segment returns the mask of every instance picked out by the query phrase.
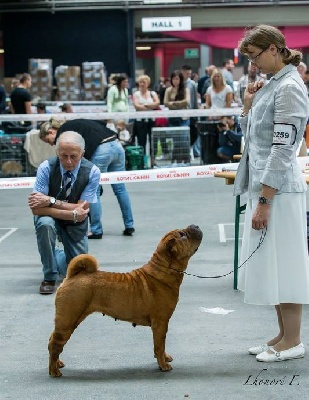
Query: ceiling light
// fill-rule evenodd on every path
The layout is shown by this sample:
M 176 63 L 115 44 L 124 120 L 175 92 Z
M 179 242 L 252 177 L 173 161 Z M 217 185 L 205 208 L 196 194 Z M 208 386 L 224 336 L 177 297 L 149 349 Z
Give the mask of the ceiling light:
M 142 51 L 151 50 L 151 47 L 149 46 L 140 46 L 136 47 L 137 52 L 138 51 Z

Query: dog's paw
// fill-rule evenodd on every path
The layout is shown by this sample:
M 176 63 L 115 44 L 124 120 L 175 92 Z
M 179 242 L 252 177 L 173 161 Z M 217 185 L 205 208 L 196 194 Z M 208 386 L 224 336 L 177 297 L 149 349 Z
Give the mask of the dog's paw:
M 65 365 L 63 361 L 59 359 L 57 361 L 57 368 L 61 368 L 65 367 Z
M 61 371 L 57 368 L 53 368 L 55 369 L 50 369 L 49 371 L 49 375 L 54 378 L 59 377 L 63 376 L 62 375 Z
M 173 369 L 171 365 L 167 363 L 164 363 L 164 365 L 160 366 L 160 368 L 162 372 L 166 372 L 171 370 Z

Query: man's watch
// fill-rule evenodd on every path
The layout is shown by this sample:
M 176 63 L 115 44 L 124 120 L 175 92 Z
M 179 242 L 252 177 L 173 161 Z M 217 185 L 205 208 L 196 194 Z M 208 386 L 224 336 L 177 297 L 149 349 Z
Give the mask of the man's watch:
M 259 204 L 265 204 L 270 205 L 272 204 L 272 200 L 267 198 L 263 196 L 260 196 L 258 200 Z
M 49 199 L 50 205 L 49 203 L 49 207 L 52 207 L 55 203 L 56 205 L 56 201 L 55 197 L 50 197 Z

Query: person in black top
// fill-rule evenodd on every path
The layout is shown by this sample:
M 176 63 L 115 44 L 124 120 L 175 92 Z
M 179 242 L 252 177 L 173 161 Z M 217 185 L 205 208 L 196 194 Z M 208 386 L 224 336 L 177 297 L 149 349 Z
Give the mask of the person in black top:
M 121 171 L 125 171 L 125 151 L 117 138 L 117 134 L 105 126 L 104 122 L 86 119 L 75 119 L 63 123 L 51 117 L 50 121 L 43 123 L 40 129 L 40 138 L 45 142 L 54 145 L 61 133 L 68 131 L 74 131 L 79 133 L 85 140 L 85 152 L 84 157 L 100 168 L 101 173 L 108 172 Z M 112 188 L 120 206 L 125 227 L 123 234 L 126 236 L 132 236 L 135 230 L 129 195 L 124 184 L 112 184 Z M 101 220 L 102 214 L 102 210 L 100 200 L 100 189 L 98 189 L 97 196 L 97 203 L 90 204 L 90 224 L 91 232 L 88 236 L 89 239 L 101 239 L 103 234 L 103 229 Z
M 31 102 L 32 98 L 30 93 L 28 89 L 32 86 L 32 82 L 30 74 L 24 73 L 20 78 L 20 82 L 18 86 L 14 88 L 11 94 L 10 98 L 11 104 L 10 102 L 10 107 L 11 113 L 16 114 L 32 114 L 31 106 Z M 31 126 L 31 121 L 26 121 L 21 124 L 24 126 Z
M 26 73 L 21 76 L 19 85 L 15 88 L 13 90 L 11 94 L 11 112 L 15 114 L 32 114 L 31 107 L 31 95 L 28 89 L 31 87 L 32 83 L 31 76 Z
M 0 86 L 0 114 L 1 114 L 5 113 L 6 107 L 6 93 L 4 88 L 1 84 Z

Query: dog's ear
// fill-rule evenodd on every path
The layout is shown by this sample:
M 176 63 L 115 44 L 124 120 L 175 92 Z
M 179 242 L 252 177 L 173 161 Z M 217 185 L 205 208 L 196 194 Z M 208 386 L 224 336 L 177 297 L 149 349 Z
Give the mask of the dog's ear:
M 166 249 L 171 255 L 173 254 L 174 246 L 176 242 L 176 239 L 175 238 L 171 238 L 166 244 Z

